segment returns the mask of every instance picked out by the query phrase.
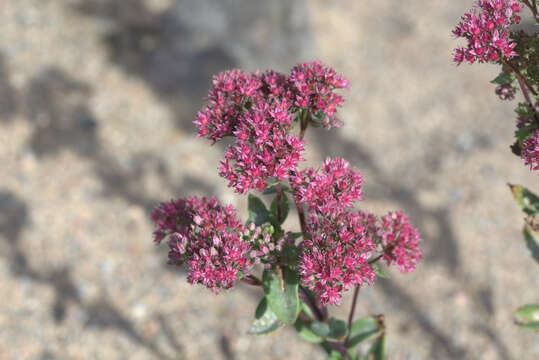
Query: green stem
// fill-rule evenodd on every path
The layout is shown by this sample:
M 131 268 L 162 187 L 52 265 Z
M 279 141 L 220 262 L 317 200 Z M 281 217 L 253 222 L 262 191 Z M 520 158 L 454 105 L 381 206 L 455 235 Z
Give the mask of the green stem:
M 310 121 L 310 112 L 307 110 L 301 110 L 302 112 L 300 118 L 300 130 L 299 139 L 302 140 L 303 140 L 305 133 L 308 127 L 308 125 Z
M 306 130 L 307 130 L 310 118 L 310 114 L 308 110 L 301 110 L 300 121 L 300 129 L 299 140 L 303 140 Z M 304 210 L 301 204 L 295 199 L 295 203 L 298 213 L 302 235 L 305 239 L 306 231 L 306 220 Z
M 282 192 L 281 185 L 280 183 L 275 186 L 277 196 L 276 194 L 277 202 L 277 219 L 279 223 L 281 223 L 283 219 L 282 218 Z

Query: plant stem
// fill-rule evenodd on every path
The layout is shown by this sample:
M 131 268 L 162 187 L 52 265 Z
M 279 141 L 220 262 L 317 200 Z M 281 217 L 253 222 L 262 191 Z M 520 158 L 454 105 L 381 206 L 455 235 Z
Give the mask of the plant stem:
M 302 113 L 300 117 L 300 130 L 299 139 L 302 140 L 303 140 L 305 133 L 306 130 L 310 121 L 310 112 L 307 110 L 302 110 L 301 109 Z
M 304 210 L 301 204 L 296 200 L 295 199 L 295 203 L 298 213 L 298 215 L 300 223 L 301 231 L 304 238 L 305 238 L 306 230 L 306 223 Z
M 527 89 L 525 85 L 519 77 L 518 79 L 517 79 L 522 92 L 525 99 L 528 103 L 529 105 L 533 107 L 533 104 L 531 100 Z
M 300 129 L 299 140 L 303 140 L 307 128 L 309 123 L 310 117 L 310 113 L 306 110 L 301 110 L 302 112 L 300 118 Z M 304 210 L 300 203 L 295 199 L 295 203 L 298 213 L 302 235 L 305 237 L 306 231 L 306 223 Z
M 281 185 L 280 183 L 275 186 L 277 196 L 276 194 L 277 202 L 277 219 L 279 223 L 281 223 L 283 219 L 282 218 L 282 192 Z
M 355 286 L 352 303 L 351 308 L 348 319 L 348 324 L 347 328 L 348 330 L 348 334 L 344 342 L 345 346 L 347 346 L 349 341 L 351 328 L 352 323 L 354 316 L 356 305 L 360 287 L 359 286 Z
M 342 355 L 346 357 L 348 360 L 352 360 L 351 356 L 350 355 L 347 351 L 347 349 L 344 344 L 339 342 L 335 342 L 325 341 L 325 343 L 331 347 L 333 349 L 337 351 Z
M 535 0 L 531 0 L 533 3 L 533 5 L 530 1 L 530 0 L 522 0 L 525 5 L 532 11 L 534 18 L 536 18 L 538 10 L 537 9 L 537 5 Z
M 512 68 L 515 72 L 517 74 L 517 78 L 519 85 L 520 88 L 526 101 L 534 111 L 534 118 L 536 122 L 536 123 L 539 127 L 539 118 L 535 109 L 534 103 L 532 101 L 529 94 L 528 89 L 530 89 L 534 95 L 537 95 L 523 77 L 510 63 L 506 62 L 506 64 Z
M 381 254 L 377 256 L 371 260 L 368 261 L 368 263 L 369 265 L 374 263 L 378 261 L 383 255 L 384 254 Z
M 502 62 L 508 66 L 516 75 L 520 85 L 524 93 L 524 88 L 521 83 L 522 82 L 527 86 L 525 86 L 534 96 L 535 94 L 536 97 L 537 93 L 520 72 L 517 67 L 516 67 L 508 61 L 502 58 Z M 532 105 L 533 107 L 533 104 L 529 104 Z
M 311 310 L 315 316 L 317 321 L 322 322 L 326 321 L 327 319 L 327 312 L 325 308 L 320 308 L 316 302 L 316 300 L 314 301 L 309 297 L 305 289 L 301 286 L 299 286 L 299 295 L 301 299 Z

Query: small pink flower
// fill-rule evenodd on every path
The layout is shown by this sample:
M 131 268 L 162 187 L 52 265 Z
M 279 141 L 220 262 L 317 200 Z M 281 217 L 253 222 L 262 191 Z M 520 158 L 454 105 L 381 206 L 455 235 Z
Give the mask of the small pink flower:
M 266 181 L 271 177 L 281 180 L 287 178 L 296 171 L 298 162 L 303 161 L 302 152 L 305 144 L 296 135 L 289 132 L 292 124 L 292 117 L 288 111 L 289 103 L 284 102 L 276 102 L 272 105 L 264 104 L 258 104 L 249 111 L 239 117 L 239 125 L 234 132 L 236 143 L 228 147 L 225 153 L 225 160 L 221 162 L 220 175 L 229 181 L 229 186 L 234 188 L 236 192 L 245 194 L 251 189 L 264 190 L 267 186 Z
M 519 55 L 513 50 L 517 43 L 509 43 L 509 25 L 520 23 L 520 18 L 516 13 L 520 12 L 523 6 L 514 0 L 478 0 L 476 8 L 462 16 L 462 20 L 453 31 L 454 37 L 461 37 L 467 39 L 467 48 L 462 47 L 455 49 L 453 61 L 458 65 L 465 61 L 471 64 L 477 61 L 481 63 L 498 61 L 501 54 L 509 59 Z
M 225 136 L 231 135 L 237 124 L 238 117 L 242 112 L 244 106 L 255 100 L 262 83 L 257 74 L 251 73 L 247 74 L 240 70 L 231 70 L 216 75 L 213 79 L 213 86 L 208 93 L 208 100 L 209 104 L 201 111 L 197 115 L 197 120 L 194 121 L 198 128 L 198 137 L 206 137 L 214 143 Z
M 354 203 L 362 199 L 362 176 L 358 171 L 351 169 L 348 162 L 340 158 L 331 159 L 327 157 L 321 169 L 317 170 L 310 168 L 300 172 L 297 175 L 292 181 L 292 185 L 296 191 L 295 196 L 300 203 L 305 203 L 311 211 L 316 211 L 321 214 L 326 215 L 334 214 L 342 212 L 346 208 L 353 207 Z
M 323 124 L 326 129 L 333 127 L 339 127 L 343 124 L 334 117 L 336 110 L 344 101 L 342 97 L 334 92 L 337 89 L 349 88 L 349 82 L 343 77 L 330 68 L 317 61 L 313 62 L 300 64 L 293 68 L 289 77 L 290 88 L 293 94 L 295 106 L 308 110 L 315 116 L 320 116 Z
M 332 304 L 340 304 L 343 292 L 354 286 L 373 283 L 376 274 L 368 262 L 368 258 L 375 247 L 372 241 L 366 237 L 366 228 L 361 224 L 362 218 L 357 214 L 350 212 L 343 212 L 337 216 L 325 217 L 315 213 L 311 213 L 308 219 L 308 231 L 310 238 L 304 240 L 299 263 L 299 272 L 303 283 L 319 297 L 323 305 Z
M 384 251 L 383 259 L 388 265 L 395 264 L 398 266 L 401 272 L 410 272 L 414 270 L 417 264 L 422 257 L 422 253 L 418 246 L 421 239 L 419 233 L 415 227 L 410 223 L 409 219 L 400 212 L 391 212 L 381 218 L 381 240 Z
M 221 289 L 231 288 L 238 279 L 239 272 L 247 273 L 257 260 L 252 257 L 251 245 L 242 238 L 245 228 L 237 218 L 237 211 L 231 206 L 223 206 L 216 199 L 189 197 L 185 199 L 180 199 L 162 203 L 152 211 L 152 219 L 158 228 L 154 233 L 155 241 L 159 243 L 168 236 L 169 254 L 169 263 L 179 265 L 186 263 L 188 267 L 188 282 L 195 284 L 202 284 L 217 293 Z
M 529 165 L 531 170 L 539 170 L 539 131 L 534 131 L 524 143 L 522 148 L 521 155 L 524 160 L 526 165 Z

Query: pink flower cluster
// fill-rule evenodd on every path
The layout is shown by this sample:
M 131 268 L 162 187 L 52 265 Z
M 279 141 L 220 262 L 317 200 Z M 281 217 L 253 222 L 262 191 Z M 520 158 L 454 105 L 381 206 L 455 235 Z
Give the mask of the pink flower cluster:
M 371 252 L 375 250 L 375 245 L 366 235 L 366 228 L 363 224 L 363 218 L 358 214 L 350 212 L 344 212 L 336 216 L 325 217 L 315 213 L 310 213 L 307 230 L 310 238 L 303 241 L 303 249 L 299 263 L 299 273 L 304 284 L 315 292 L 324 306 L 328 304 L 336 305 L 341 303 L 342 293 L 353 286 L 372 283 L 375 278 L 375 271 L 368 263 Z
M 301 155 L 304 148 L 304 142 L 299 140 L 295 134 L 289 133 L 292 122 L 292 116 L 290 112 L 290 103 L 283 101 L 270 104 L 261 102 L 254 104 L 251 109 L 238 117 L 239 123 L 233 134 L 236 139 L 236 143 L 228 148 L 225 154 L 225 159 L 221 161 L 220 176 L 229 181 L 229 186 L 234 188 L 236 192 L 246 194 L 250 189 L 265 190 L 268 178 L 273 177 L 280 181 L 289 177 L 289 172 L 296 170 L 298 162 L 304 160 Z
M 349 163 L 340 158 L 332 159 L 328 157 L 320 170 L 308 169 L 300 172 L 290 181 L 295 192 L 296 201 L 307 206 L 309 213 L 307 228 L 308 236 L 302 244 L 302 254 L 299 261 L 301 278 L 304 284 L 314 291 L 324 304 L 340 304 L 342 293 L 353 286 L 372 283 L 376 274 L 368 262 L 374 252 L 379 252 L 388 265 L 396 263 L 402 272 L 412 271 L 422 255 L 418 245 L 420 240 L 418 231 L 411 226 L 408 219 L 401 213 L 391 213 L 381 218 L 362 211 L 352 213 L 351 209 L 356 201 L 362 200 L 362 177 L 360 173 L 350 168 Z
M 400 212 L 391 212 L 381 218 L 380 231 L 376 231 L 381 237 L 381 244 L 383 248 L 383 260 L 389 265 L 394 264 L 398 266 L 401 272 L 410 272 L 414 270 L 417 264 L 422 257 L 422 253 L 418 246 L 421 239 L 418 231 L 410 222 L 408 218 Z
M 501 55 L 510 58 L 519 55 L 513 50 L 517 43 L 510 43 L 508 27 L 513 24 L 518 24 L 521 18 L 517 14 L 524 7 L 515 0 L 478 0 L 477 5 L 480 9 L 475 8 L 462 16 L 462 20 L 453 31 L 454 37 L 461 37 L 467 39 L 467 48 L 462 47 L 455 49 L 454 60 L 459 66 L 464 60 L 471 64 L 477 61 L 481 63 L 488 62 L 495 62 L 499 60 Z
M 310 211 L 315 211 L 323 215 L 327 216 L 340 213 L 346 209 L 352 207 L 355 202 L 361 200 L 362 191 L 361 188 L 363 180 L 361 174 L 357 171 L 351 169 L 348 162 L 340 158 L 331 159 L 327 157 L 321 169 L 317 171 L 312 168 L 307 169 L 298 173 L 296 177 L 292 179 L 292 185 L 296 191 L 295 196 L 298 201 L 307 205 Z
M 315 62 L 300 64 L 294 67 L 289 78 L 294 95 L 294 104 L 300 108 L 309 110 L 313 115 L 318 116 L 323 115 L 321 120 L 325 128 L 336 127 L 342 126 L 341 122 L 337 120 L 334 116 L 337 109 L 344 101 L 342 97 L 334 92 L 335 89 L 349 88 L 349 82 L 343 77 L 339 75 L 332 69 L 324 65 L 318 61 Z
M 158 228 L 154 233 L 155 241 L 159 243 L 168 235 L 169 255 L 169 263 L 179 265 L 185 263 L 189 266 L 188 281 L 193 284 L 202 284 L 216 292 L 222 289 L 231 288 L 237 280 L 240 272 L 244 273 L 251 268 L 255 260 L 250 256 L 251 246 L 243 237 L 244 227 L 238 219 L 236 210 L 231 206 L 223 206 L 215 199 L 190 197 L 162 203 L 152 211 L 152 219 Z
M 302 110 L 311 111 L 313 119 L 325 113 L 323 121 L 326 128 L 339 125 L 334 116 L 336 109 L 343 101 L 342 97 L 334 93 L 335 89 L 346 88 L 348 84 L 347 80 L 319 62 L 296 65 L 289 77 L 273 71 L 262 73 L 245 73 L 239 70 L 226 71 L 213 78 L 213 87 L 208 94 L 208 105 L 198 113 L 197 118 L 194 122 L 198 128 L 198 136 L 207 138 L 214 143 L 226 136 L 233 136 L 235 142 L 228 147 L 220 167 L 220 175 L 229 181 L 229 186 L 239 193 L 246 193 L 251 189 L 264 190 L 270 177 L 282 180 L 296 172 L 298 162 L 303 160 L 301 153 L 304 149 L 304 142 L 291 132 L 293 123 L 297 121 Z
M 524 160 L 526 165 L 529 165 L 531 170 L 539 170 L 539 131 L 535 131 L 529 136 L 527 140 L 524 141 L 523 146 L 521 151 L 521 155 Z
M 224 137 L 231 135 L 238 122 L 238 117 L 242 112 L 248 101 L 252 97 L 257 96 L 262 83 L 258 75 L 250 73 L 247 74 L 240 70 L 231 70 L 214 76 L 213 81 L 213 86 L 208 93 L 208 105 L 201 111 L 197 113 L 197 118 L 194 122 L 198 127 L 198 137 L 206 137 L 214 142 Z
M 504 84 L 506 85 L 501 85 L 497 86 L 495 90 L 495 94 L 501 99 L 499 100 L 513 100 L 515 96 L 516 92 L 517 89 L 510 84 Z

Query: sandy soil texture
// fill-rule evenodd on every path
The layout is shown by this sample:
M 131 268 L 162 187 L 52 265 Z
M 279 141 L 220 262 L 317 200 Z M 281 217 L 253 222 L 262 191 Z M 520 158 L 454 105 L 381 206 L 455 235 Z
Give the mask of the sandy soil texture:
M 362 171 L 365 183 L 363 207 L 381 214 L 399 208 L 410 215 L 423 234 L 425 259 L 415 272 L 406 276 L 391 270 L 391 277 L 361 291 L 357 314 L 385 313 L 388 322 L 390 359 L 445 359 L 528 360 L 539 358 L 539 337 L 514 326 L 511 312 L 521 304 L 539 301 L 539 268 L 530 257 L 520 234 L 523 216 L 512 200 L 506 182 L 522 183 L 538 190 L 535 176 L 508 150 L 514 129 L 513 103 L 499 102 L 489 81 L 498 74 L 496 66 L 454 66 L 450 60 L 455 41 L 449 32 L 472 1 L 455 1 L 201 0 L 1 0 L 0 5 L 0 292 L 0 359 L 323 359 L 323 354 L 287 329 L 264 338 L 245 335 L 261 293 L 242 284 L 231 292 L 215 296 L 203 288 L 187 285 L 184 271 L 166 265 L 166 246 L 156 247 L 152 242 L 149 212 L 159 201 L 192 194 L 216 196 L 246 212 L 245 199 L 234 194 L 216 170 L 225 148 L 195 138 L 194 115 L 201 106 L 213 73 L 232 68 L 289 70 L 296 62 L 319 59 L 346 75 L 352 85 L 340 114 L 345 127 L 327 132 L 318 130 L 308 133 L 308 164 L 318 164 L 327 156 L 343 156 Z M 333 312 L 345 315 L 349 299 Z

